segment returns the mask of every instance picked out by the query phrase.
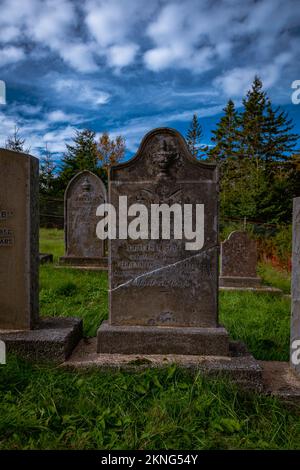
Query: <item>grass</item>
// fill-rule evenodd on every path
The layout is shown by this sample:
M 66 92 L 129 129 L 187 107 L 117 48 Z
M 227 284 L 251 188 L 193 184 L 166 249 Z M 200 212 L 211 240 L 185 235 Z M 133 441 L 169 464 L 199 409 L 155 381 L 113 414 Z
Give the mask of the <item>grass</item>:
M 150 370 L 134 374 L 118 372 L 69 372 L 30 365 L 12 358 L 0 376 L 0 449 L 221 449 L 300 449 L 300 417 L 289 411 L 274 398 L 241 392 L 231 383 L 220 380 L 205 380 L 200 375 L 194 376 L 172 366 L 162 371 Z
M 220 293 L 220 322 L 224 324 L 228 330 L 232 339 L 243 341 L 247 346 L 249 351 L 259 360 L 268 360 L 289 361 L 289 338 L 290 316 L 290 300 L 281 296 L 266 294 L 256 294 L 252 292 L 234 292 L 224 291 Z
M 45 253 L 52 253 L 56 262 L 60 256 L 63 256 L 64 252 L 64 234 L 62 230 L 54 229 L 50 229 L 40 228 L 40 252 Z
M 258 272 L 262 279 L 264 284 L 272 286 L 280 289 L 286 294 L 290 294 L 291 282 L 291 275 L 287 271 L 274 269 L 270 263 L 264 263 L 259 266 Z
M 160 371 L 151 369 L 137 373 L 88 371 L 68 372 L 53 367 L 32 365 L 11 356 L 6 366 L 0 366 L 0 449 L 227 449 L 300 449 L 300 420 L 295 411 L 289 410 L 274 398 L 243 392 L 230 382 L 194 376 L 173 366 Z M 220 296 L 220 320 L 228 329 L 232 338 L 243 340 L 257 359 L 288 360 L 288 353 L 290 305 L 288 300 L 282 297 L 246 292 L 222 292 Z M 94 336 L 101 321 L 107 317 L 107 274 L 102 272 L 85 272 L 43 264 L 41 268 L 41 315 L 78 316 L 84 319 L 84 331 L 86 336 Z M 41 251 L 54 253 L 56 259 L 63 254 L 63 238 L 61 230 L 41 230 Z M 270 283 L 277 282 L 277 275 L 267 268 Z
M 45 265 L 41 267 L 40 280 L 40 307 L 41 315 L 46 316 L 76 316 L 82 318 L 84 322 L 84 336 L 95 336 L 98 328 L 101 323 L 107 316 L 108 309 L 107 282 L 107 274 L 104 272 L 91 272 L 65 268 L 56 268 L 50 265 Z

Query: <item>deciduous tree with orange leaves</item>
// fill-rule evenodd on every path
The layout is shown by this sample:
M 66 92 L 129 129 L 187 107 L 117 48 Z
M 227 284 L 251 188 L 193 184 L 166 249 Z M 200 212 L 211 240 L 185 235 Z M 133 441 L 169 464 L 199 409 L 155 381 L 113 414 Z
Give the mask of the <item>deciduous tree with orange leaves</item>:
M 125 138 L 119 135 L 114 139 L 109 136 L 108 132 L 104 132 L 101 136 L 97 144 L 98 157 L 101 163 L 101 166 L 107 171 L 109 167 L 118 163 L 122 160 L 125 154 Z

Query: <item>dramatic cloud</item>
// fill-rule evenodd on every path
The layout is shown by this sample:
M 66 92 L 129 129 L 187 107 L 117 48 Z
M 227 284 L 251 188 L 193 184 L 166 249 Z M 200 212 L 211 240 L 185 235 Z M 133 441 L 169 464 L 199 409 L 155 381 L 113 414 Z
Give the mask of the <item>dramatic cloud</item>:
M 8 46 L 0 50 L 0 67 L 2 67 L 6 65 L 18 62 L 23 59 L 25 55 L 23 49 L 12 46 Z
M 132 152 L 144 132 L 156 125 L 176 126 L 185 131 L 193 113 L 197 112 L 202 117 L 205 139 L 209 142 L 209 132 L 229 97 L 233 98 L 238 106 L 256 74 L 262 78 L 266 89 L 275 103 L 287 106 L 291 103 L 291 83 L 299 78 L 299 45 L 300 5 L 294 0 L 221 0 L 4 0 L 0 0 L 0 80 L 5 80 L 7 89 L 7 106 L 0 103 L 0 140 L 2 144 L 16 123 L 37 153 L 47 139 L 56 152 L 62 151 L 65 142 L 72 138 L 72 129 L 87 126 L 98 132 L 105 130 L 124 134 L 128 140 L 128 146 Z

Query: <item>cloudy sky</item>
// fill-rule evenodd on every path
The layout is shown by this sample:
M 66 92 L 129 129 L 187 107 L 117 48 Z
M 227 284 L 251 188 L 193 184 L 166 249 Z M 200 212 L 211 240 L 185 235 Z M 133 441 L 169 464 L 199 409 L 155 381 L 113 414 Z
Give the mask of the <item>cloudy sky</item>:
M 285 108 L 294 121 L 296 131 L 300 134 L 300 106 L 291 103 L 292 82 L 300 78 L 300 0 L 46 0 L 0 0 L 0 79 L 5 81 L 7 88 L 7 105 L 0 105 L 0 147 L 17 124 L 31 149 L 32 154 L 41 155 L 46 143 L 57 159 L 77 129 L 88 127 L 100 133 L 104 131 L 125 136 L 129 154 L 134 152 L 144 134 L 153 127 L 164 126 L 176 128 L 185 134 L 193 113 L 198 113 L 204 130 L 204 143 L 210 144 L 211 130 L 218 120 L 227 100 L 231 98 L 239 105 L 255 74 L 259 74 L 273 103 Z

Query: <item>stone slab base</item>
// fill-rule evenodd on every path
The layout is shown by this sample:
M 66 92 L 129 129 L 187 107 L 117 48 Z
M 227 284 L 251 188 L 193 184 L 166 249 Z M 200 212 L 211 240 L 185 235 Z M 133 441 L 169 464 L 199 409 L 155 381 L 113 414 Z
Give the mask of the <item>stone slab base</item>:
M 39 260 L 40 264 L 51 263 L 53 263 L 53 254 L 49 253 L 39 253 Z
M 224 287 L 220 286 L 219 289 L 221 291 L 243 291 L 259 293 L 268 294 L 272 294 L 281 295 L 284 293 L 281 289 L 268 286 L 252 287 Z
M 300 412 L 300 375 L 297 375 L 288 362 L 274 361 L 258 361 L 262 369 L 262 376 L 265 393 L 275 396 L 284 401 L 287 405 L 297 406 Z
M 259 287 L 261 284 L 261 279 L 258 277 L 246 277 L 224 276 L 220 276 L 219 279 L 219 286 L 224 287 Z
M 82 268 L 89 269 L 108 269 L 108 258 L 106 257 L 77 257 L 65 256 L 59 258 L 59 265 L 62 266 L 69 267 L 73 267 L 78 269 Z
M 66 360 L 70 355 L 82 337 L 82 320 L 77 318 L 63 317 L 58 318 L 46 317 L 40 319 L 36 328 L 32 330 L 0 330 L 0 340 L 4 341 L 6 345 L 6 351 L 11 352 L 31 361 L 60 363 Z
M 97 338 L 83 339 L 76 348 L 70 358 L 60 366 L 67 369 L 96 368 L 100 370 L 122 370 L 130 372 L 134 372 L 150 368 L 163 368 L 175 364 L 194 373 L 199 371 L 205 375 L 213 377 L 224 377 L 234 381 L 244 388 L 258 391 L 262 391 L 262 371 L 260 366 L 256 360 L 247 352 L 245 347 L 240 342 L 229 342 L 229 356 L 210 356 L 188 355 L 171 354 L 167 355 L 159 354 L 96 354 L 96 348 Z
M 214 328 L 172 327 L 140 326 L 120 326 L 110 325 L 107 321 L 102 323 L 97 334 L 97 352 L 113 354 L 117 353 L 122 354 L 150 354 L 211 355 L 228 356 L 229 352 L 229 338 L 226 329 L 222 327 Z

